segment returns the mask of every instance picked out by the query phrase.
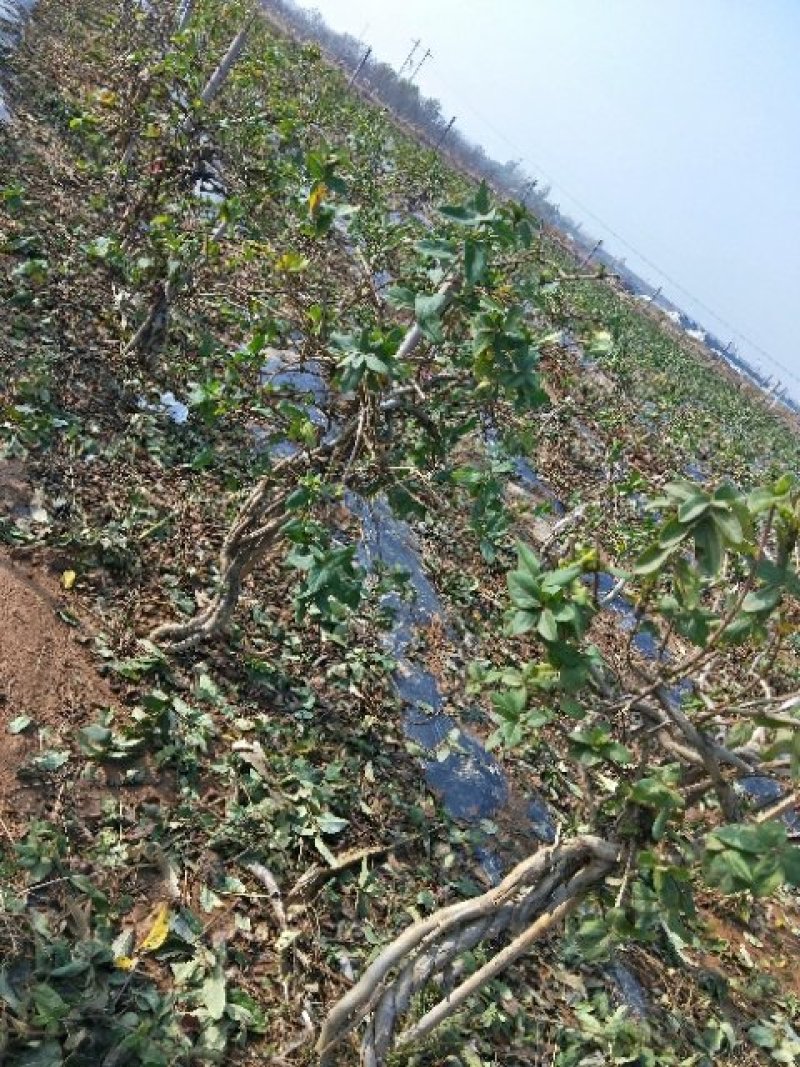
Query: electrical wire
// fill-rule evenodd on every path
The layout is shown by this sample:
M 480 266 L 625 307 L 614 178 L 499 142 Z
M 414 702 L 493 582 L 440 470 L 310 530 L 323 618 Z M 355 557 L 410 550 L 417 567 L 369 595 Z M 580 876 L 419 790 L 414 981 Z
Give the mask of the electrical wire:
M 470 102 L 462 98 L 461 103 L 466 110 L 470 112 L 497 138 L 503 141 L 528 170 L 543 177 L 551 187 L 574 204 L 586 216 L 592 220 L 661 278 L 733 335 L 791 380 L 800 386 L 800 375 L 791 369 L 734 325 L 672 277 L 576 196 L 535 160 L 517 145 L 489 119 L 475 108 Z M 437 78 L 445 88 L 452 90 L 437 71 Z

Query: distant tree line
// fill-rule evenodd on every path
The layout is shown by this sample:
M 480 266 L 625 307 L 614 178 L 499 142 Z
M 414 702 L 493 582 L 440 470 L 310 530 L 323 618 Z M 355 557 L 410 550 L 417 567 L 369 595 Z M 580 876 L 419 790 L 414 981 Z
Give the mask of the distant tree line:
M 461 166 L 507 196 L 523 201 L 545 222 L 571 235 L 582 247 L 587 239 L 580 232 L 580 227 L 548 199 L 550 187 L 539 188 L 517 159 L 501 162 L 490 157 L 481 146 L 464 137 L 456 128 L 448 129 L 450 119 L 443 114 L 440 102 L 421 93 L 417 85 L 404 76 L 398 74 L 389 64 L 370 57 L 359 72 L 358 85 L 367 90 L 394 114 L 417 129 L 434 146 L 447 134 L 446 150 Z M 346 69 L 355 70 L 364 58 L 364 45 L 351 35 L 338 32 L 329 27 L 318 10 L 302 8 L 291 0 L 265 0 L 265 5 L 302 37 L 316 42 Z

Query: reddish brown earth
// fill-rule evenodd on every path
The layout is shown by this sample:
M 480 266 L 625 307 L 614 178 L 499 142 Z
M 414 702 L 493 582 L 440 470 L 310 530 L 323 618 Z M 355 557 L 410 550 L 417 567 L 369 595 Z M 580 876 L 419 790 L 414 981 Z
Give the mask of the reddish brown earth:
M 42 750 L 63 747 L 58 741 L 72 739 L 77 728 L 96 718 L 95 709 L 112 706 L 117 702 L 109 683 L 99 674 L 88 649 L 80 642 L 88 639 L 80 627 L 71 626 L 58 615 L 59 610 L 69 610 L 71 594 L 61 588 L 57 578 L 40 562 L 15 559 L 11 553 L 0 550 L 0 805 L 1 831 L 9 834 L 46 800 L 43 791 L 19 779 L 19 768 Z M 0 462 L 0 517 L 8 518 L 25 510 L 30 496 L 20 464 Z M 10 734 L 9 723 L 21 716 L 27 716 L 32 720 L 22 733 Z

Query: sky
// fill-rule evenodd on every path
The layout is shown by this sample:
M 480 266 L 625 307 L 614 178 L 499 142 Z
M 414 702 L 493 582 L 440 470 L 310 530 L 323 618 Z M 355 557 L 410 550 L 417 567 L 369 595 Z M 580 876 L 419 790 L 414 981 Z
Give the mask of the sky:
M 457 116 L 456 128 L 499 160 L 520 159 L 527 173 L 552 187 L 550 199 L 643 277 L 725 342 L 733 340 L 742 356 L 779 380 L 800 401 L 800 346 L 795 316 L 800 307 L 800 0 L 382 0 L 303 0 L 302 6 L 319 10 L 329 25 L 372 44 L 377 57 L 399 68 L 417 37 L 432 53 L 416 79 L 424 93 L 440 100 L 445 117 Z

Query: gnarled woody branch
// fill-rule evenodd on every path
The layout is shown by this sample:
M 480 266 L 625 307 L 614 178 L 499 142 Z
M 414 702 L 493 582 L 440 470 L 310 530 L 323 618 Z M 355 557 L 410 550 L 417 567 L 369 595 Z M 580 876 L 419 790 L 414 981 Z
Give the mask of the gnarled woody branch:
M 288 517 L 286 502 L 295 485 L 285 485 L 285 475 L 296 474 L 331 456 L 340 460 L 340 476 L 345 476 L 363 447 L 364 402 L 359 399 L 357 412 L 347 419 L 338 434 L 309 451 L 302 451 L 279 462 L 257 484 L 239 510 L 220 551 L 218 587 L 209 604 L 185 623 L 168 623 L 159 626 L 150 633 L 150 641 L 169 644 L 176 650 L 188 648 L 211 636 L 227 624 L 237 604 L 243 580 L 278 537 Z M 416 322 L 407 332 L 398 350 L 397 359 L 409 359 L 423 339 L 423 334 Z M 448 306 L 460 283 L 457 279 L 445 282 L 438 293 L 445 297 L 444 307 Z M 395 405 L 395 398 L 390 397 L 378 406 L 388 409 Z
M 246 45 L 260 11 L 257 6 L 250 14 L 241 30 L 236 34 L 222 58 L 204 86 L 198 98 L 207 106 L 214 100 L 227 80 Z M 119 166 L 119 173 L 124 173 L 133 161 L 141 135 L 135 132 L 130 138 Z M 185 30 L 192 16 L 195 0 L 184 0 L 179 9 L 177 19 L 177 33 Z M 190 110 L 175 130 L 185 134 L 194 132 L 197 124 L 197 116 Z M 138 218 L 138 209 L 141 205 L 141 200 L 131 215 Z
M 556 890 L 548 903 L 548 910 L 539 916 L 531 925 L 485 965 L 472 975 L 413 1026 L 401 1033 L 397 1041 L 397 1045 L 410 1044 L 422 1039 L 453 1013 L 468 999 L 530 949 L 534 943 L 565 917 L 580 901 L 584 893 L 609 872 L 609 865 L 605 860 L 599 859 L 589 864 Z
M 350 419 L 335 439 L 310 451 L 303 451 L 281 461 L 259 481 L 241 508 L 223 543 L 220 553 L 218 588 L 208 605 L 185 623 L 170 623 L 159 626 L 150 635 L 150 641 L 171 644 L 176 650 L 191 647 L 226 625 L 238 601 L 242 582 L 268 548 L 277 538 L 288 517 L 286 502 L 293 488 L 292 484 L 276 490 L 276 481 L 289 472 L 298 474 L 313 462 L 340 449 L 344 450 L 352 439 L 357 426 L 357 419 Z
M 181 276 L 174 276 L 156 285 L 148 314 L 126 346 L 125 352 L 139 352 L 142 359 L 148 365 L 153 362 L 153 357 L 164 344 L 168 332 L 172 306 L 179 292 L 192 284 L 194 272 L 191 267 Z M 210 236 L 210 240 L 215 243 L 220 242 L 225 235 L 229 223 L 225 220 L 216 226 Z
M 487 965 L 462 984 L 398 1039 L 398 1044 L 416 1040 L 430 1032 L 480 986 L 519 957 L 617 864 L 620 850 L 616 844 L 588 835 L 542 850 L 514 868 L 498 886 L 477 898 L 451 905 L 414 924 L 386 948 L 364 973 L 358 983 L 332 1008 L 323 1025 L 317 1047 L 321 1067 L 333 1067 L 342 1041 L 365 1020 L 369 1020 L 362 1048 L 362 1063 L 367 1067 L 379 1067 L 391 1047 L 398 1018 L 407 1009 L 412 997 L 437 974 L 446 971 L 456 958 L 478 945 L 508 931 L 524 930 Z

